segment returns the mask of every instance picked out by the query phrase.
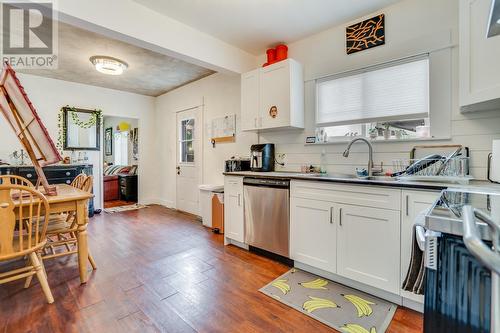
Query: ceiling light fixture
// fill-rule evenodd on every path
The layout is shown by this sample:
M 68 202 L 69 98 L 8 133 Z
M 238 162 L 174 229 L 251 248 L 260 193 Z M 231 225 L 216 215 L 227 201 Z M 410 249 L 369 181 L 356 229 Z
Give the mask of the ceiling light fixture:
M 124 70 L 128 68 L 128 64 L 121 60 L 112 57 L 104 56 L 92 56 L 89 60 L 95 67 L 95 69 L 101 73 L 111 75 L 121 75 L 124 71 Z

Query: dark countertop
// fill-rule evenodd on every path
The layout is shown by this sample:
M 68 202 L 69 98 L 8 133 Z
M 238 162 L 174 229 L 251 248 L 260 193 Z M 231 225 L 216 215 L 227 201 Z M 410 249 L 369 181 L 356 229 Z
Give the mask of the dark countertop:
M 325 182 L 339 183 L 353 185 L 378 186 L 401 188 L 423 189 L 439 191 L 448 188 L 462 188 L 472 190 L 486 190 L 496 192 L 500 192 L 500 185 L 485 181 L 480 181 L 472 180 L 468 185 L 448 183 L 426 182 L 391 180 L 383 180 L 379 179 L 375 180 L 370 180 L 355 178 L 347 178 L 340 176 L 325 174 L 326 175 L 310 174 L 306 174 L 294 172 L 262 172 L 240 171 L 238 172 L 225 172 L 222 174 L 229 176 L 236 176 L 262 178 L 298 180 Z

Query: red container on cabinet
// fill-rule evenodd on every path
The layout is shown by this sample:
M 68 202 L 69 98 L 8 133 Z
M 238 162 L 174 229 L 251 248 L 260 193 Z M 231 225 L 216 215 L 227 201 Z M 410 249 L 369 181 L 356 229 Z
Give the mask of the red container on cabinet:
M 269 49 L 266 51 L 267 57 L 267 64 L 272 64 L 272 63 L 276 62 L 276 49 Z
M 288 49 L 287 45 L 281 44 L 276 47 L 276 61 L 279 61 L 287 59 L 287 55 Z

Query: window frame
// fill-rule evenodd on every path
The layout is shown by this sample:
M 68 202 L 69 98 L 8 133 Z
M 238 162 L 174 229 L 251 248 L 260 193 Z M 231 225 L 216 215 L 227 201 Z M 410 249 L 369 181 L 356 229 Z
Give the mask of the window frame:
M 346 71 L 320 77 L 311 80 L 314 85 L 314 113 L 315 117 L 313 125 L 315 129 L 328 127 L 317 124 L 318 115 L 318 95 L 317 82 L 320 80 L 325 81 L 337 77 L 349 75 L 353 75 L 362 71 L 373 70 L 386 67 L 390 64 L 412 60 L 427 56 L 429 60 L 429 111 L 428 118 L 430 122 L 430 137 L 424 138 L 417 138 L 413 137 L 405 139 L 374 140 L 378 142 L 410 141 L 420 141 L 447 140 L 451 139 L 452 108 L 453 104 L 453 84 L 452 80 L 454 73 L 454 66 L 453 47 L 450 46 L 403 58 L 369 66 L 364 68 Z M 329 141 L 320 144 L 329 144 L 342 143 L 354 138 L 349 136 L 336 136 L 334 137 L 329 137 Z M 365 133 L 368 138 L 368 129 L 365 129 Z
M 191 166 L 196 164 L 196 160 L 195 139 L 196 141 L 195 134 L 195 129 L 194 127 L 192 131 L 192 135 L 191 139 L 183 139 L 183 126 L 184 122 L 192 120 L 195 127 L 196 125 L 196 118 L 194 117 L 187 117 L 185 118 L 180 120 L 179 125 L 179 132 L 177 140 L 178 140 L 179 150 L 179 157 L 178 155 L 179 160 L 178 161 L 179 165 L 186 165 Z M 185 142 L 192 142 L 193 152 L 193 161 L 183 161 L 183 143 L 187 143 Z

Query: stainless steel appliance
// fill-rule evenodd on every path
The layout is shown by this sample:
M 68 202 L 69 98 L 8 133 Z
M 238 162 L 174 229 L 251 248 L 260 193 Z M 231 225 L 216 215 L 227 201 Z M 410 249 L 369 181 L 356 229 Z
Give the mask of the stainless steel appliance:
M 260 249 L 288 258 L 289 258 L 289 232 L 290 226 L 289 209 L 290 205 L 289 192 L 290 180 L 249 178 L 245 177 L 243 181 L 244 187 L 244 205 L 245 227 L 245 242 L 251 246 Z
M 426 265 L 424 319 L 424 332 L 429 333 L 439 332 L 476 333 L 500 332 L 500 193 L 486 193 L 455 189 L 443 191 L 439 199 L 426 216 L 426 226 L 427 230 L 425 259 Z
M 225 163 L 225 172 L 246 171 L 250 171 L 250 159 L 246 158 L 231 158 L 230 160 L 226 160 Z
M 251 146 L 251 171 L 260 172 L 270 172 L 275 170 L 275 148 L 274 144 L 269 143 L 267 144 L 257 144 Z

